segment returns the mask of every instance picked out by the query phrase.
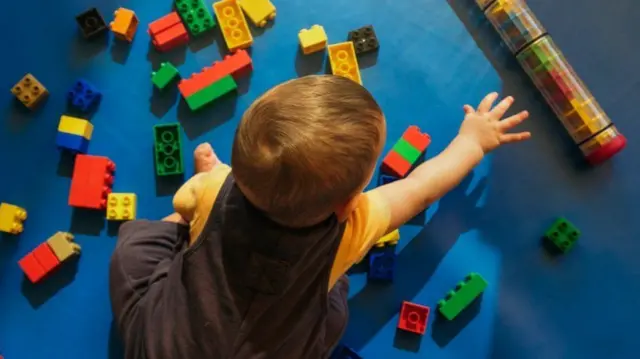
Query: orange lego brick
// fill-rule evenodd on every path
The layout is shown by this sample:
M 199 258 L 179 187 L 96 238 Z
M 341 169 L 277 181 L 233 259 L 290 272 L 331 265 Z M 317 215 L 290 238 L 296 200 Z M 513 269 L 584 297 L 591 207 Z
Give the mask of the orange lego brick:
M 130 42 L 132 42 L 138 26 L 139 21 L 135 13 L 131 10 L 124 8 L 118 8 L 114 13 L 114 20 L 110 24 L 110 29 L 114 34 L 116 38 Z
M 189 78 L 181 80 L 178 87 L 182 95 L 186 98 L 212 84 L 227 75 L 231 75 L 235 80 L 248 74 L 253 69 L 251 58 L 245 50 L 240 50 L 231 55 L 228 55 L 221 61 L 214 62 L 211 67 L 205 67 L 200 73 L 194 74 Z
M 32 252 L 38 261 L 45 272 L 48 273 L 54 269 L 59 266 L 60 262 L 59 260 L 48 244 L 45 242 L 36 247 Z
M 154 47 L 160 51 L 167 51 L 172 49 L 172 48 L 186 44 L 189 40 L 189 35 L 177 12 L 173 12 L 149 24 L 148 32 L 151 37 Z
M 428 146 L 431 142 L 431 137 L 425 133 L 421 133 L 419 127 L 415 126 L 410 126 L 404 133 L 402 136 L 405 140 L 419 151 L 421 152 L 425 151 Z
M 405 177 L 408 172 L 411 168 L 412 164 L 410 163 L 397 153 L 395 151 L 391 150 L 385 157 L 383 160 L 381 170 L 385 173 L 401 178 Z
M 31 282 L 35 283 L 42 279 L 46 273 L 38 261 L 33 253 L 29 253 L 20 259 L 18 263 L 24 273 Z
M 69 196 L 69 206 L 93 209 L 106 209 L 107 201 L 107 197 L 111 190 L 113 182 L 113 173 L 115 170 L 115 164 L 106 157 L 86 155 L 78 154 L 76 158 Z
M 148 33 L 149 35 L 154 36 L 174 26 L 174 25 L 181 24 L 181 20 L 178 14 L 174 11 L 156 20 L 149 24 Z

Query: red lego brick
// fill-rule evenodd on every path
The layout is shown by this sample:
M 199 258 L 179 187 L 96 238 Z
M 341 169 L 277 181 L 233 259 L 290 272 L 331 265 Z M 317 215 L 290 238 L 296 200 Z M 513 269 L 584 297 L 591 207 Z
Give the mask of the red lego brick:
M 399 329 L 422 335 L 426 332 L 427 325 L 430 311 L 429 307 L 424 306 L 405 301 L 403 301 L 398 324 Z
M 425 133 L 421 133 L 419 128 L 416 126 L 410 126 L 404 133 L 402 137 L 404 139 L 408 142 L 414 147 L 421 152 L 425 151 L 431 142 L 431 137 Z
M 111 190 L 113 182 L 113 173 L 115 170 L 115 164 L 106 157 L 85 155 L 78 154 L 76 158 L 69 196 L 69 206 L 93 209 L 105 209 L 107 197 Z
M 174 11 L 150 23 L 148 30 L 149 35 L 154 36 L 174 26 L 174 25 L 181 24 L 181 20 L 178 14 Z
M 401 178 L 405 177 L 411 168 L 412 164 L 410 163 L 397 153 L 392 150 L 384 157 L 381 168 L 382 172 L 389 174 L 396 177 Z
M 46 272 L 38 261 L 32 252 L 24 256 L 18 263 L 24 273 L 31 282 L 35 283 L 42 279 L 46 273 Z
M 41 244 L 31 252 L 36 258 L 40 264 L 45 273 L 48 273 L 60 265 L 60 261 L 59 260 L 48 244 L 45 242 Z
M 211 67 L 205 67 L 200 73 L 194 74 L 189 78 L 181 80 L 178 87 L 182 95 L 186 98 L 226 76 L 231 75 L 235 80 L 247 75 L 253 70 L 252 61 L 246 50 L 240 50 L 231 55 L 228 55 L 221 61 L 214 62 Z
M 169 14 L 151 23 L 149 26 L 148 32 L 151 37 L 154 47 L 160 51 L 167 51 L 175 47 L 188 43 L 189 39 L 187 31 L 176 11 Z

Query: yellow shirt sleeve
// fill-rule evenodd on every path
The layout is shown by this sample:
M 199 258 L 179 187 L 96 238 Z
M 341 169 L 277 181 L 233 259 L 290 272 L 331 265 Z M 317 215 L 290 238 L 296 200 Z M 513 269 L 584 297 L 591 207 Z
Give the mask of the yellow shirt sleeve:
M 340 277 L 347 272 L 350 267 L 361 260 L 381 237 L 385 235 L 390 223 L 390 213 L 385 201 L 381 195 L 373 192 L 367 192 L 360 196 L 358 203 L 353 211 L 347 219 L 345 229 L 335 258 L 330 277 L 329 288 L 331 289 Z
M 202 231 L 212 210 L 220 188 L 231 171 L 230 167 L 221 163 L 215 166 L 211 171 L 198 173 L 186 182 L 177 192 L 173 199 L 174 210 L 190 222 L 190 244 L 194 243 L 197 239 Z

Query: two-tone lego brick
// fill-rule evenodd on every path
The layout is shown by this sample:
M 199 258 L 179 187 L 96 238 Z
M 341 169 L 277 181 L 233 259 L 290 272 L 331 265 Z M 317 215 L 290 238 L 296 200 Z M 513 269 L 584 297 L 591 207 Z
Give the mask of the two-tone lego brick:
M 199 110 L 206 105 L 225 95 L 234 91 L 237 89 L 237 84 L 231 75 L 226 75 L 226 76 L 203 89 L 190 96 L 185 99 L 190 109 L 193 111 Z
M 57 232 L 45 242 L 41 244 L 32 251 L 23 257 L 18 263 L 24 273 L 32 283 L 36 283 L 59 266 L 63 262 L 71 257 L 80 253 L 80 246 L 72 242 L 73 238 L 72 234 L 65 232 Z
M 118 8 L 114 13 L 114 20 L 110 24 L 110 28 L 116 38 L 129 42 L 132 42 L 134 37 L 137 30 L 138 25 L 139 21 L 135 13 L 131 10 L 124 8 Z
M 113 183 L 115 169 L 115 165 L 109 158 L 100 156 L 95 156 L 79 154 L 76 157 L 69 196 L 69 205 L 75 207 L 103 210 L 107 208 L 107 197 L 111 190 Z
M 402 330 L 422 335 L 425 333 L 430 312 L 430 307 L 420 305 L 406 301 L 403 301 L 399 317 L 399 321 L 397 327 Z
M 183 174 L 184 170 L 183 154 L 181 136 L 181 125 L 177 124 L 169 124 L 155 125 L 153 129 L 154 135 L 154 153 L 156 172 L 157 176 L 165 176 Z
M 174 0 L 175 7 L 184 24 L 192 36 L 196 37 L 213 28 L 217 24 L 207 8 L 203 0 Z
M 174 65 L 169 62 L 164 62 L 157 71 L 152 72 L 151 80 L 157 89 L 162 90 L 178 77 L 179 79 L 179 73 L 177 69 Z
M 100 13 L 96 8 L 92 8 L 78 15 L 76 19 L 82 34 L 85 39 L 91 39 L 99 36 L 106 33 L 108 29 L 104 20 L 104 19 Z
M 72 88 L 68 91 L 67 96 L 68 102 L 72 107 L 81 111 L 86 112 L 100 100 L 102 95 L 100 91 L 93 85 L 87 81 L 82 79 L 78 79 L 75 83 Z
M 29 109 L 35 109 L 48 95 L 48 91 L 32 74 L 28 73 L 11 89 L 11 93 L 25 106 Z
M 438 302 L 438 310 L 443 316 L 449 320 L 454 319 L 478 297 L 483 293 L 488 284 L 484 278 L 479 273 L 470 273 L 464 280 L 458 283 L 454 290 L 448 292 L 445 298 Z
M 7 203 L 0 203 L 0 231 L 3 232 L 13 234 L 20 234 L 23 230 L 23 223 L 27 217 L 27 213 L 25 209 L 15 205 Z
M 362 81 L 354 47 L 353 43 L 349 41 L 328 46 L 328 54 L 332 72 L 334 75 L 346 77 L 362 85 Z
M 171 13 L 149 24 L 148 30 L 153 46 L 159 51 L 168 51 L 176 47 L 184 45 L 189 42 L 189 35 L 177 12 L 171 12 Z
M 253 38 L 248 26 L 247 22 L 237 0 L 225 0 L 213 3 L 213 9 L 221 28 L 223 36 L 230 52 L 239 49 L 244 49 L 251 46 L 253 42 Z
M 348 41 L 351 41 L 355 47 L 355 51 L 357 55 L 377 50 L 379 47 L 379 43 L 374 29 L 372 25 L 369 25 L 349 32 L 348 37 Z
M 239 0 L 240 6 L 247 16 L 253 22 L 255 26 L 260 27 L 264 27 L 269 20 L 274 20 L 276 16 L 276 7 L 272 4 L 270 0 Z
M 431 141 L 430 135 L 421 132 L 417 126 L 410 126 L 396 143 L 383 160 L 381 170 L 386 173 L 399 178 L 405 177 L 409 171 L 415 164 L 427 148 Z
M 579 238 L 581 234 L 580 230 L 576 228 L 573 224 L 564 218 L 558 218 L 551 227 L 545 234 L 545 238 L 561 251 L 565 253 L 572 249 L 574 244 Z
M 316 52 L 324 50 L 327 44 L 328 39 L 326 33 L 324 29 L 321 25 L 314 25 L 307 29 L 301 29 L 298 35 L 299 41 L 303 54 L 307 55 Z
M 222 61 L 216 61 L 209 67 L 205 67 L 200 73 L 194 74 L 189 78 L 181 80 L 178 87 L 182 95 L 185 99 L 199 91 L 204 89 L 225 76 L 230 75 L 236 80 L 249 74 L 253 70 L 252 61 L 246 50 L 239 50 L 234 53 L 225 57 Z
M 111 193 L 108 195 L 107 210 L 107 220 L 117 220 L 119 221 L 132 220 L 136 219 L 137 197 L 135 193 Z
M 92 136 L 93 126 L 89 121 L 82 119 L 69 116 L 63 115 L 60 120 L 58 128 L 58 133 L 56 139 L 56 144 L 58 148 L 70 151 L 76 153 L 86 153 Z

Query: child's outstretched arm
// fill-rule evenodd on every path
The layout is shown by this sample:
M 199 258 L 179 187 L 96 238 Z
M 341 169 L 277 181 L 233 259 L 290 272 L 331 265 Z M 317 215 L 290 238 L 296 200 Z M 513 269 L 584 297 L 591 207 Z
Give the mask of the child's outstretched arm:
M 491 93 L 484 98 L 476 110 L 468 105 L 464 106 L 465 117 L 458 134 L 445 150 L 435 157 L 421 164 L 405 178 L 375 189 L 371 192 L 377 192 L 385 201 L 388 206 L 390 214 L 390 222 L 388 231 L 394 230 L 408 221 L 459 184 L 462 180 L 482 159 L 484 155 L 503 144 L 523 141 L 531 137 L 530 132 L 506 133 L 511 129 L 519 124 L 528 117 L 528 112 L 524 111 L 503 120 L 502 117 L 515 101 L 512 97 L 505 98 L 499 104 L 492 108 L 495 101 L 498 97 L 498 93 Z

